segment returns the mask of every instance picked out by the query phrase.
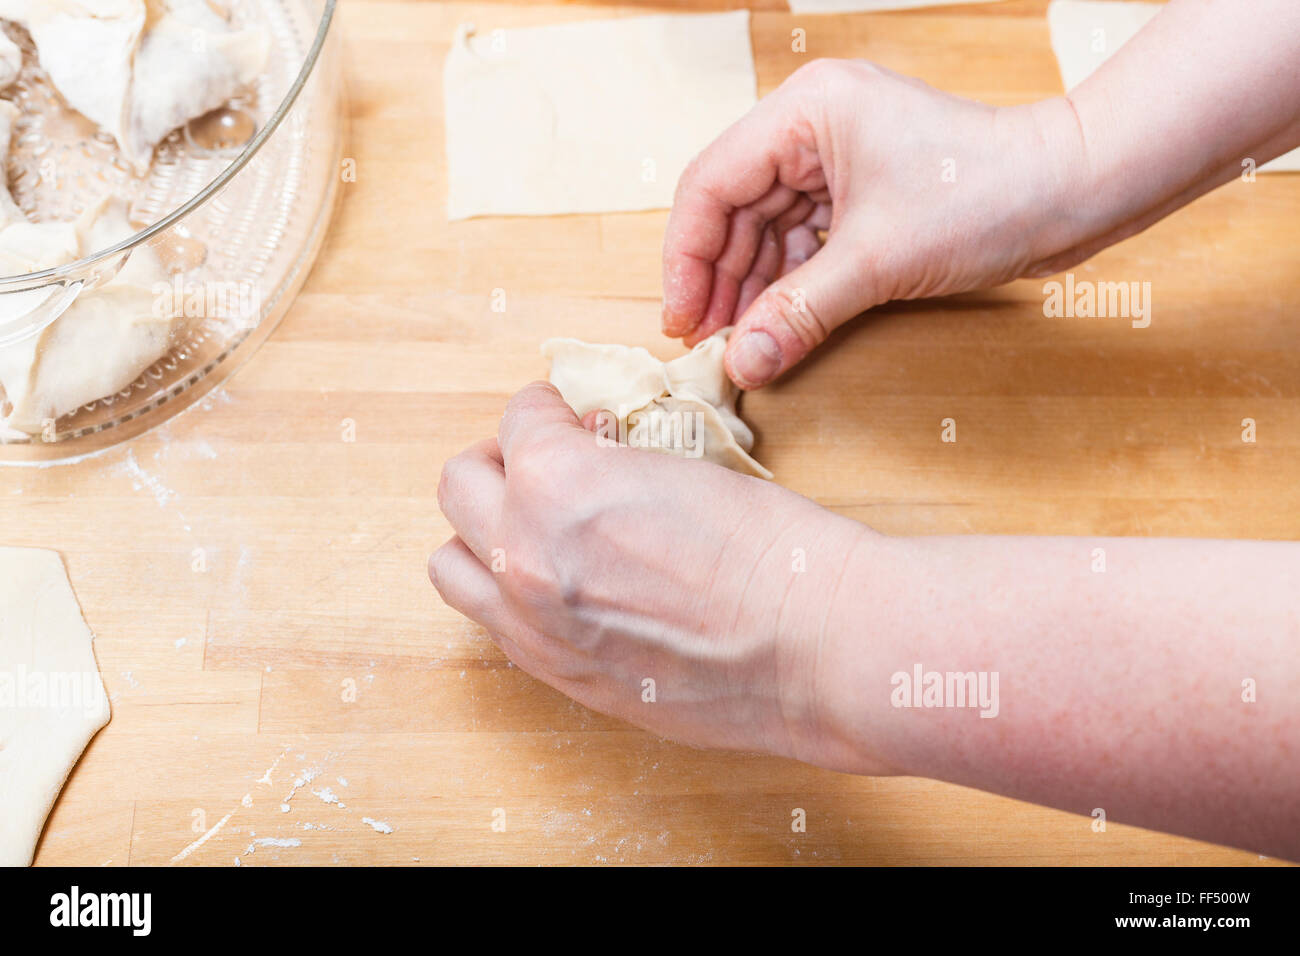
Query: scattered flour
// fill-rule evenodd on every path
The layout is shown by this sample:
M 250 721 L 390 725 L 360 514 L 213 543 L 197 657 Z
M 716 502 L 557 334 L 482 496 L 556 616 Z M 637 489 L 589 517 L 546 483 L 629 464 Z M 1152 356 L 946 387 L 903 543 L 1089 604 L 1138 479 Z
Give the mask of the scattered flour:
M 345 806 L 333 792 L 331 788 L 327 786 L 311 792 L 323 802 L 329 804 L 335 804 L 342 808 Z
M 134 490 L 147 490 L 155 499 L 160 508 L 165 508 L 171 499 L 176 496 L 176 492 L 164 485 L 157 477 L 144 470 L 139 464 L 132 449 L 128 449 L 123 464 L 119 470 L 131 477 Z
M 175 863 L 185 859 L 202 846 L 225 826 L 233 815 L 233 811 L 225 816 L 214 826 L 172 858 L 171 862 Z
M 296 838 L 287 838 L 265 837 L 255 839 L 246 849 L 244 855 L 250 855 L 256 852 L 257 847 L 292 848 L 302 846 L 301 840 Z

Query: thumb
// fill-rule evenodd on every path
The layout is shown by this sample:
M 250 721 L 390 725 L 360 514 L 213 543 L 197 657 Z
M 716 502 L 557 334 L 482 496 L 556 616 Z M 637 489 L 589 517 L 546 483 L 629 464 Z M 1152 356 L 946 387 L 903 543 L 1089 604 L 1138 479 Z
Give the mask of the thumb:
M 767 287 L 742 314 L 729 338 L 724 364 L 728 375 L 741 388 L 750 389 L 769 383 L 808 355 L 825 340 L 833 330 L 876 303 L 868 271 L 859 258 L 836 250 L 832 240 L 804 263 Z

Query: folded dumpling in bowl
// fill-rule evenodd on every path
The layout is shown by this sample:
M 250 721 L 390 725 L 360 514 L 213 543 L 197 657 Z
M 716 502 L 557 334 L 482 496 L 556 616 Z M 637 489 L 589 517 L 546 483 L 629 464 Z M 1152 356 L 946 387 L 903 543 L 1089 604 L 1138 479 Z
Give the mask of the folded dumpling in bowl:
M 111 395 L 129 386 L 146 369 L 168 353 L 179 318 L 166 294 L 166 272 L 152 248 L 140 245 L 111 280 L 76 297 L 70 306 L 39 334 L 0 348 L 0 434 L 40 434 L 50 423 L 92 401 Z M 67 262 L 110 246 L 133 235 L 125 202 L 112 201 L 90 210 L 76 223 L 27 224 L 29 228 L 59 227 L 71 231 L 76 243 Z M 1 246 L 8 231 L 0 231 Z
M 32 35 L 42 67 L 68 104 L 114 137 L 126 158 L 140 173 L 148 169 L 155 147 L 175 128 L 224 104 L 265 70 L 270 54 L 270 35 L 259 27 L 236 28 L 212 0 L 0 0 L 0 17 L 21 23 Z
M 56 267 L 79 258 L 81 245 L 76 223 L 52 222 L 36 223 L 28 221 L 10 194 L 4 174 L 4 161 L 8 154 L 14 124 L 20 111 L 9 101 L 0 99 L 0 277 L 20 276 Z M 24 318 L 47 301 L 53 291 L 37 289 L 0 294 L 0 340 L 10 331 L 10 323 Z

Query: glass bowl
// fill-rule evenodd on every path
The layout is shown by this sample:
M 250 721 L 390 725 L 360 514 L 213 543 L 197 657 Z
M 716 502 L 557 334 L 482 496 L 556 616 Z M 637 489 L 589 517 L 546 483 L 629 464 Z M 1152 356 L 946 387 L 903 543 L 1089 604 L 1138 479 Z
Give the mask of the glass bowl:
M 139 175 L 119 151 L 113 139 L 64 104 L 39 67 L 29 37 L 17 26 L 7 31 L 24 52 L 23 70 L 16 84 L 0 95 L 19 108 L 8 163 L 8 184 L 16 202 L 32 221 L 72 221 L 111 196 L 128 202 L 131 237 L 64 266 L 0 279 L 0 304 L 9 302 L 0 319 L 0 349 L 33 339 L 58 318 L 79 297 L 107 283 L 135 257 L 156 256 L 162 272 L 152 292 L 178 315 L 167 338 L 168 351 L 126 387 L 25 431 L 6 429 L 0 436 L 0 464 L 40 464 L 76 460 L 134 438 L 195 404 L 256 350 L 281 320 L 310 270 L 331 218 L 341 176 L 343 125 L 339 55 L 330 32 L 336 0 L 226 0 L 232 16 L 264 25 L 272 41 L 268 66 L 251 88 L 229 103 L 171 133 L 158 148 L 148 173 Z

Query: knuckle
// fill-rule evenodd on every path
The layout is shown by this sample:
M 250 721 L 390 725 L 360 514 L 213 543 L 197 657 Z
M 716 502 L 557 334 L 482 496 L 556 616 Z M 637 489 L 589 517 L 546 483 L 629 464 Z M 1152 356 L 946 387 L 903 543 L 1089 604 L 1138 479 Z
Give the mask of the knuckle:
M 437 488 L 437 500 L 441 510 L 446 511 L 446 506 L 451 497 L 456 494 L 465 465 L 464 452 L 447 460 L 442 467 Z
M 552 487 L 556 479 L 558 464 L 555 460 L 556 456 L 549 452 L 547 446 L 532 435 L 522 435 L 516 445 L 516 453 L 507 466 L 507 477 L 511 484 L 519 486 L 531 497 L 543 495 Z
M 801 85 L 805 84 L 818 88 L 837 82 L 853 72 L 853 61 L 828 57 L 819 57 L 802 66 L 792 74 L 791 78 Z
M 675 196 L 679 198 L 693 189 L 702 178 L 704 165 L 703 152 L 694 155 L 688 162 L 680 175 L 675 188 Z
M 543 607 L 553 604 L 557 593 L 564 589 L 558 581 L 554 562 L 539 548 L 512 548 L 513 558 L 501 586 L 521 603 L 534 608 Z
M 822 57 L 811 61 L 791 74 L 791 80 L 801 87 L 805 85 L 821 93 L 829 93 L 847 86 L 860 90 L 863 83 L 870 82 L 886 74 L 882 68 L 867 60 Z
M 776 316 L 800 342 L 810 349 L 824 342 L 829 337 L 830 329 L 808 300 L 805 290 L 797 288 L 771 287 L 763 293 L 768 311 Z
M 584 455 L 569 440 L 556 440 L 556 436 L 524 435 L 516 445 L 516 454 L 507 468 L 507 479 L 512 484 L 516 484 L 532 499 L 547 503 L 556 494 L 568 495 L 585 485 L 590 478 Z
M 819 83 L 839 70 L 842 61 L 827 57 L 818 57 L 800 67 L 791 74 L 791 80 L 800 83 Z
M 512 559 L 502 585 L 513 600 L 533 609 L 562 613 L 568 620 L 576 620 L 592 603 L 591 577 L 593 569 L 583 556 L 585 549 L 573 543 L 575 539 L 569 527 L 563 527 L 530 538 L 529 542 L 517 544 L 510 548 Z M 566 546 L 556 546 L 557 541 L 565 542 Z
M 431 583 L 441 593 L 441 582 L 445 579 L 444 574 L 446 562 L 445 548 L 439 548 L 430 554 L 427 563 L 427 573 Z
M 521 388 L 508 399 L 502 420 L 508 423 L 538 411 L 551 403 L 554 396 L 559 395 L 558 389 L 547 380 L 535 380 Z

